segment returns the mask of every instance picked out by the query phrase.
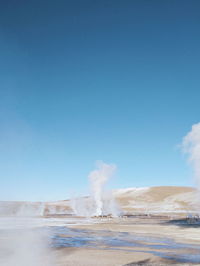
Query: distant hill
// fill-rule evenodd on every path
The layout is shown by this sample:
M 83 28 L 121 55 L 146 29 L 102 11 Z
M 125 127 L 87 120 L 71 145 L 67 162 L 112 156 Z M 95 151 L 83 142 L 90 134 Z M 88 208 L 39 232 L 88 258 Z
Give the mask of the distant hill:
M 157 187 L 131 188 L 125 189 L 121 189 L 114 191 L 115 197 L 119 204 L 123 209 L 124 211 L 132 213 L 138 212 L 147 213 L 156 213 L 179 212 L 190 212 L 192 211 L 197 212 L 200 208 L 200 195 L 198 191 L 194 188 L 190 187 L 166 186 L 159 186 Z
M 113 195 L 121 209 L 126 213 L 132 214 L 139 213 L 144 213 L 148 214 L 153 213 L 189 213 L 193 212 L 200 213 L 200 194 L 195 188 L 189 187 L 167 186 L 160 186 L 156 187 L 130 188 L 114 190 Z M 0 216 L 11 216 L 9 215 L 19 216 L 23 215 L 28 216 L 54 215 L 69 214 L 74 214 L 70 206 L 70 200 L 62 200 L 64 201 L 47 202 L 43 203 L 39 202 L 28 202 L 0 201 Z

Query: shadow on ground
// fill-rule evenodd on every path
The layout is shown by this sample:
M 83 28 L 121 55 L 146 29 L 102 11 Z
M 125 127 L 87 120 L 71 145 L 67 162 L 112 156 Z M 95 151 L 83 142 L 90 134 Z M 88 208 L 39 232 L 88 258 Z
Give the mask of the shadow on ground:
M 181 265 L 187 266 L 200 265 L 196 263 L 180 262 L 176 260 L 170 259 L 171 260 L 165 259 L 157 259 L 159 260 L 145 259 L 147 260 L 143 260 L 136 262 L 134 262 L 123 265 L 124 266 L 143 266 L 141 265 L 148 266 L 159 266 L 172 265 L 176 266 Z
M 183 218 L 185 219 L 180 219 L 170 220 L 164 223 L 167 224 L 172 225 L 176 225 L 181 227 L 190 228 L 199 228 L 200 226 L 200 218 Z

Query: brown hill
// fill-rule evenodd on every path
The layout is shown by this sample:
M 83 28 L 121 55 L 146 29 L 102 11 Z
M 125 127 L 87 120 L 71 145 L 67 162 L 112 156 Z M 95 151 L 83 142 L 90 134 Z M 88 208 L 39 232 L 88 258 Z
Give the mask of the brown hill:
M 148 214 L 153 213 L 198 213 L 200 212 L 200 195 L 198 191 L 194 188 L 190 187 L 166 186 L 160 186 L 156 187 L 132 188 L 120 189 L 113 191 L 113 196 L 120 207 L 125 213 L 133 214 L 138 213 L 144 213 Z M 0 201 L 0 216 L 5 216 L 10 215 L 19 216 L 23 215 L 30 216 L 52 215 L 73 214 L 73 210 L 70 206 L 70 200 L 65 200 L 63 201 L 47 202 L 43 203 L 39 202 L 10 202 Z
M 159 186 L 157 187 L 133 188 L 116 190 L 114 193 L 116 199 L 124 211 L 132 213 L 138 212 L 153 213 L 181 212 L 198 212 L 200 205 L 200 199 L 199 192 L 195 189 L 191 187 L 166 186 Z

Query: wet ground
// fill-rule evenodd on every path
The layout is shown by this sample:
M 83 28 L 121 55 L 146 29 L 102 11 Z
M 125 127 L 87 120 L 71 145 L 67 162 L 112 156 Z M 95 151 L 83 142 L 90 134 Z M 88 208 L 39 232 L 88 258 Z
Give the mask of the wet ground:
M 68 247 L 87 248 L 106 249 L 117 250 L 121 250 L 131 252 L 141 252 L 150 253 L 157 256 L 170 260 L 174 260 L 178 262 L 199 263 L 200 265 L 200 245 L 193 244 L 179 243 L 175 242 L 174 240 L 169 238 L 165 238 L 147 237 L 129 233 L 125 232 L 117 232 L 102 230 L 95 231 L 91 230 L 72 229 L 65 227 L 55 227 L 51 228 L 52 232 L 52 238 L 51 246 L 58 248 Z
M 16 246 L 22 248 L 17 252 L 21 254 L 24 249 L 31 254 L 32 246 L 39 247 L 37 252 L 39 257 L 41 248 L 48 252 L 50 252 L 44 248 L 44 244 L 49 246 L 51 250 L 63 251 L 63 265 L 92 265 L 94 263 L 88 264 L 92 255 L 105 254 L 102 252 L 114 252 L 113 261 L 115 254 L 123 254 L 125 261 L 137 255 L 142 260 L 146 254 L 157 258 L 166 260 L 167 264 L 151 264 L 154 265 L 170 265 L 175 263 L 189 265 L 195 264 L 200 265 L 200 228 L 196 227 L 198 224 L 189 224 L 184 220 L 174 220 L 166 221 L 162 219 L 145 219 L 141 218 L 137 219 L 101 219 L 67 218 L 58 218 L 20 218 L 18 219 L 2 218 L 0 222 L 0 261 L 7 256 L 7 249 L 10 253 L 16 253 Z M 77 257 L 76 252 L 69 257 L 69 250 L 80 252 L 85 251 L 80 261 L 84 260 L 85 255 L 88 261 L 84 264 L 74 262 L 70 264 L 70 261 Z M 124 264 L 110 263 L 102 256 L 102 265 L 126 265 Z M 138 264 L 133 263 L 132 265 L 151 265 L 148 259 Z M 4 266 L 21 266 L 23 265 L 13 264 L 1 264 Z M 43 242 L 44 238 L 48 239 L 48 242 Z M 29 243 L 30 249 L 26 243 Z M 35 264 L 32 266 L 41 266 Z

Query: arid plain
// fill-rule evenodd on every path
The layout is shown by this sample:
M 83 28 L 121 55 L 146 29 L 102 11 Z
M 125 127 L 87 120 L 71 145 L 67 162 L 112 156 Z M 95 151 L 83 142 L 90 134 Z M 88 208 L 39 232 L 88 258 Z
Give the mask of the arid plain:
M 114 191 L 112 193 L 121 211 L 121 215 L 114 217 L 108 215 L 97 217 L 83 217 L 75 215 L 70 200 L 66 200 L 54 202 L 39 203 L 21 202 L 1 202 L 1 235 L 1 261 L 2 265 L 7 266 L 19 265 L 5 259 L 7 253 L 12 254 L 16 253 L 14 245 L 12 250 L 7 243 L 13 242 L 13 234 L 10 233 L 14 226 L 15 231 L 24 230 L 25 224 L 28 229 L 42 232 L 46 230 L 46 239 L 48 239 L 48 245 L 41 243 L 41 239 L 36 241 L 25 237 L 24 242 L 28 241 L 33 248 L 39 243 L 40 247 L 45 251 L 42 255 L 43 265 L 57 265 L 64 266 L 78 265 L 82 266 L 105 265 L 169 265 L 173 264 L 182 265 L 200 265 L 200 238 L 199 236 L 200 224 L 198 216 L 199 210 L 199 194 L 197 190 L 190 187 L 147 187 L 143 188 L 136 188 L 122 189 Z M 45 258 L 49 257 L 51 253 L 52 258 L 46 263 Z M 18 247 L 19 240 L 14 239 Z M 81 200 L 91 200 L 87 197 Z M 22 250 L 16 252 L 21 254 Z M 40 252 L 36 252 L 36 257 L 39 253 Z

